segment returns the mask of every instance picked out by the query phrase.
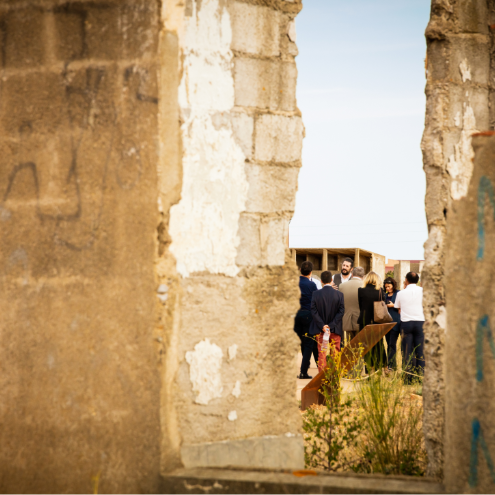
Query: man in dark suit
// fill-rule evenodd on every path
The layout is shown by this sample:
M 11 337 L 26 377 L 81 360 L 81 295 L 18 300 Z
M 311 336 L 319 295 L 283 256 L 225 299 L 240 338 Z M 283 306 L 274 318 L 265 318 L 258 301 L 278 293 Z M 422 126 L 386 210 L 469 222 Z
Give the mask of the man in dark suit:
M 329 332 L 329 345 L 333 345 L 335 349 L 340 351 L 340 345 L 343 334 L 342 325 L 342 320 L 345 312 L 344 297 L 342 293 L 332 288 L 332 275 L 330 271 L 324 271 L 321 275 L 321 281 L 323 286 L 321 290 L 313 292 L 311 306 L 311 311 L 313 318 L 309 330 L 310 335 L 316 336 L 318 344 L 319 357 L 318 368 L 321 372 L 326 366 L 326 352 L 321 349 L 325 332 Z

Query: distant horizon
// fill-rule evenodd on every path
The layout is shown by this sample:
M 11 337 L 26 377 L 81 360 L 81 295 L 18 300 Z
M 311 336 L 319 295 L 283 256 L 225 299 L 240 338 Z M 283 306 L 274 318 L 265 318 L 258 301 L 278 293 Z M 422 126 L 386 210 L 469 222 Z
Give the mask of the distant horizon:
M 306 131 L 303 147 L 303 166 L 300 172 L 295 214 L 290 224 L 289 247 L 312 248 L 330 245 L 337 249 L 353 245 L 395 259 L 423 259 L 427 230 L 424 205 L 426 183 L 422 165 L 420 145 L 424 125 L 425 103 L 425 83 L 424 60 L 426 52 L 424 33 L 429 17 L 430 0 L 349 0 L 344 4 L 331 0 L 306 0 L 296 20 L 299 55 L 296 59 L 299 74 L 297 96 Z

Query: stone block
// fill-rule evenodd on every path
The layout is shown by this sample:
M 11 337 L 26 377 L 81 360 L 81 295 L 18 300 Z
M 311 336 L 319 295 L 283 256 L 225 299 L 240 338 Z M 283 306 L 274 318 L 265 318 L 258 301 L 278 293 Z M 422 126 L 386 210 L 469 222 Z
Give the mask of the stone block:
M 150 8 L 129 6 L 125 8 L 123 16 L 123 31 L 124 57 L 133 59 L 153 57 L 157 51 L 159 20 L 156 9 Z M 152 1 L 149 5 L 156 5 Z
M 488 8 L 486 0 L 473 0 L 469 2 L 461 2 L 458 6 L 458 20 L 460 31 L 466 33 L 473 33 L 488 34 L 489 30 L 488 13 Z
M 42 10 L 33 8 L 34 9 L 25 9 L 9 12 L 4 18 L 3 62 L 5 67 L 30 67 L 43 64 L 45 60 L 44 45 L 44 14 Z
M 122 31 L 123 23 L 123 17 L 121 9 L 115 6 L 100 7 L 97 6 L 87 9 L 86 16 L 85 28 L 86 46 L 86 57 L 93 59 L 98 59 L 113 60 L 123 58 L 123 35 Z
M 485 85 L 489 85 L 490 59 L 490 46 L 487 37 L 474 36 L 453 36 L 449 38 L 451 55 L 448 67 L 448 78 L 455 82 L 464 83 L 469 81 L 473 83 Z
M 67 116 L 67 103 L 65 99 L 66 86 L 61 75 L 50 72 L 37 73 L 31 72 L 24 74 L 19 74 L 5 78 L 2 89 L 3 110 L 0 116 L 0 127 L 2 134 L 18 137 L 26 137 L 33 133 L 44 134 L 56 132 L 69 124 Z
M 199 444 L 184 444 L 181 448 L 182 462 L 185 468 L 206 467 L 218 467 L 237 466 L 245 468 L 284 469 L 304 469 L 304 449 L 302 435 L 283 436 L 268 436 Z
M 253 117 L 244 113 L 236 112 L 231 115 L 233 133 L 236 141 L 239 145 L 247 158 L 251 158 L 253 154 L 253 143 L 254 121 Z
M 300 117 L 289 117 L 278 115 L 271 115 L 267 114 L 259 117 L 255 124 L 255 158 L 261 161 L 292 162 L 301 159 L 304 126 Z
M 235 2 L 231 5 L 230 10 L 232 29 L 232 49 L 238 51 L 255 55 L 272 56 L 276 56 L 280 55 L 280 19 L 281 15 L 278 11 L 262 6 L 257 6 L 245 3 Z
M 481 131 L 489 129 L 488 89 L 473 86 L 467 87 L 456 85 L 449 85 L 449 106 L 447 107 L 448 123 L 448 127 L 462 129 L 464 124 L 463 119 L 467 106 L 472 108 L 476 123 L 476 128 Z
M 236 263 L 240 266 L 259 266 L 261 262 L 260 223 L 260 217 L 242 213 L 239 222 L 239 229 L 238 233 L 240 241 L 237 251 Z
M 79 59 L 84 56 L 85 48 L 85 15 L 83 9 L 71 9 L 70 4 L 63 8 L 55 10 L 56 48 L 56 56 L 58 60 L 67 61 Z
M 446 40 L 433 40 L 428 44 L 427 53 L 427 62 L 428 78 L 434 81 L 443 80 L 447 77 L 449 64 L 448 65 L 447 50 L 448 46 Z
M 281 266 L 285 264 L 285 257 L 286 241 L 288 233 L 288 220 L 283 217 L 269 217 L 262 219 L 260 230 L 261 247 L 262 257 L 262 265 L 277 266 Z
M 295 194 L 297 187 L 297 181 L 299 168 L 292 167 L 270 166 L 262 166 L 255 164 L 246 164 L 246 174 L 248 179 L 249 187 L 246 205 L 246 211 L 250 212 L 269 213 L 284 211 L 294 211 L 295 205 Z
M 235 104 L 241 106 L 277 110 L 292 111 L 296 109 L 296 89 L 297 69 L 295 63 L 253 59 L 249 58 L 236 58 L 234 71 L 235 91 Z

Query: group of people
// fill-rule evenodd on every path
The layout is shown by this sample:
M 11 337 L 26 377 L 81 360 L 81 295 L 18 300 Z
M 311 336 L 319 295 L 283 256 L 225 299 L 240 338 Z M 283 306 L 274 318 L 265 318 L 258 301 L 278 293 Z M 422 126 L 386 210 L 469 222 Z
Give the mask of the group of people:
M 299 310 L 296 315 L 294 329 L 301 341 L 302 362 L 298 379 L 312 379 L 308 372 L 312 355 L 320 372 L 325 368 L 327 356 L 326 342 L 329 342 L 329 348 L 339 351 L 345 334 L 348 340 L 352 340 L 366 326 L 375 323 L 374 302 L 384 301 L 395 325 L 386 335 L 387 353 L 382 339 L 365 355 L 367 371 L 383 369 L 387 371 L 397 368 L 396 356 L 398 336 L 402 336 L 402 354 L 406 381 L 411 382 L 414 376 L 422 376 L 424 372 L 424 336 L 423 329 L 424 317 L 422 301 L 424 292 L 418 284 L 419 274 L 412 272 L 407 273 L 404 282 L 404 290 L 399 291 L 395 280 L 388 276 L 383 282 L 379 275 L 372 271 L 365 275 L 365 270 L 361 267 L 353 267 L 353 260 L 347 257 L 342 264 L 340 273 L 334 275 L 329 271 L 322 271 L 321 282 L 313 276 L 313 264 L 308 261 L 302 263 L 299 284 L 301 293 Z

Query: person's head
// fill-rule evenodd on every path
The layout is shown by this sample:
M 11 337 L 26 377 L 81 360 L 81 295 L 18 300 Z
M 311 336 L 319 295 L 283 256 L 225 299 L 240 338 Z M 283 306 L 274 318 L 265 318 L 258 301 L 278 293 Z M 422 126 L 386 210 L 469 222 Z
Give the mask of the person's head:
M 323 271 L 321 275 L 321 281 L 323 285 L 330 284 L 332 281 L 332 273 L 329 271 Z
M 374 272 L 372 271 L 367 274 L 364 280 L 363 285 L 366 286 L 369 284 L 374 285 L 376 290 L 380 290 L 382 286 L 382 281 L 380 276 Z
M 391 277 L 387 277 L 384 281 L 384 288 L 386 292 L 391 293 L 396 291 L 397 289 L 397 282 Z
M 342 275 L 347 276 L 351 272 L 353 265 L 353 260 L 350 258 L 345 258 L 343 261 L 341 271 Z
M 310 276 L 313 270 L 313 266 L 312 262 L 308 261 L 306 261 L 301 264 L 301 268 L 300 270 L 302 275 L 307 277 Z
M 365 272 L 364 268 L 358 266 L 353 268 L 352 273 L 353 278 L 364 278 L 365 274 Z
M 417 273 L 413 272 L 408 272 L 406 275 L 406 281 L 405 279 L 406 285 L 411 285 L 409 284 L 416 285 L 419 281 L 419 276 Z

